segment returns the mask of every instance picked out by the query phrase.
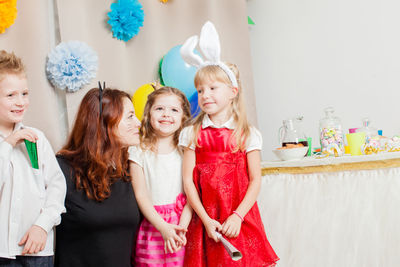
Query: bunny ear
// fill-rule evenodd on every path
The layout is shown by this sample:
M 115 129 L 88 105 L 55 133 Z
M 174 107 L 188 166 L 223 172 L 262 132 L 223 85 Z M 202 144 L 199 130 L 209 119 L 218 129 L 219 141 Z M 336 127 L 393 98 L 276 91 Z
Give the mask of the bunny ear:
M 180 53 L 183 60 L 188 64 L 194 66 L 198 69 L 204 63 L 203 59 L 198 55 L 194 53 L 194 50 L 198 42 L 198 36 L 196 35 L 187 39 L 180 49 Z
M 219 62 L 220 60 L 220 53 L 221 51 L 219 37 L 214 25 L 209 21 L 207 21 L 203 26 L 201 32 L 199 44 L 200 49 L 206 61 L 211 62 Z
M 198 36 L 193 36 L 186 40 L 186 41 L 182 46 L 180 50 L 181 56 L 185 62 L 189 64 L 198 68 L 204 67 L 208 65 L 215 65 L 220 67 L 228 76 L 233 86 L 234 87 L 238 87 L 238 82 L 235 75 L 229 67 L 220 61 L 220 53 L 221 51 L 219 37 L 217 32 L 213 24 L 208 20 L 202 27 L 200 38 L 200 42 Z M 203 60 L 200 56 L 195 54 L 194 50 L 198 42 L 199 40 L 199 48 L 203 55 L 205 60 Z

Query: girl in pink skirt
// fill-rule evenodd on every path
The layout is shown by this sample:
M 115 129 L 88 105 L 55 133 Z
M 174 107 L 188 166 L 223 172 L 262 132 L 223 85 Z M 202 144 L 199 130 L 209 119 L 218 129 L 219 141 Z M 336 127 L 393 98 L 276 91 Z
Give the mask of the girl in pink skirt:
M 185 126 L 190 118 L 190 105 L 184 94 L 176 88 L 164 87 L 149 94 L 145 108 L 140 133 L 141 143 L 140 147 L 133 147 L 129 148 L 130 171 L 132 176 L 132 183 L 138 204 L 145 218 L 141 224 L 136 242 L 136 248 L 133 254 L 133 266 L 183 266 L 184 254 L 184 247 L 186 243 L 186 231 L 192 215 L 192 210 L 186 202 L 186 198 L 183 194 L 182 181 L 182 154 L 178 147 L 178 140 L 181 129 Z

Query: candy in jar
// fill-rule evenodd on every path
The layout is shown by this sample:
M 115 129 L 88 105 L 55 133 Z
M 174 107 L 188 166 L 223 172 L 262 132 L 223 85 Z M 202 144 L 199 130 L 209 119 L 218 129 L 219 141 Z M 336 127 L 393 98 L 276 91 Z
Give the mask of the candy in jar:
M 341 123 L 339 118 L 334 116 L 334 109 L 331 107 L 324 109 L 326 116 L 320 120 L 320 134 L 321 152 L 329 155 L 340 156 L 344 154 L 344 144 L 342 128 Z
M 365 144 L 366 143 L 367 145 L 370 141 L 370 139 L 375 137 L 379 136 L 378 134 L 378 130 L 370 125 L 370 119 L 368 118 L 363 118 L 362 121 L 363 127 L 359 128 L 357 128 L 356 132 L 365 132 L 366 136 Z
M 362 121 L 363 127 L 359 128 L 357 128 L 356 132 L 364 132 L 365 134 L 365 142 L 362 146 L 362 153 L 366 155 L 373 154 L 377 154 L 375 153 L 381 152 L 380 136 L 378 134 L 378 130 L 370 125 L 370 119 L 368 118 L 363 118 Z

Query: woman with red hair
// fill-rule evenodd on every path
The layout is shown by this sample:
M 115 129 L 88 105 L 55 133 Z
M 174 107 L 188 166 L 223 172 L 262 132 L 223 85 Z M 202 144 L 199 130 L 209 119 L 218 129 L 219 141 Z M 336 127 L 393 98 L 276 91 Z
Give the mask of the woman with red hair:
M 84 97 L 80 105 L 74 126 L 66 144 L 58 153 L 57 157 L 61 168 L 66 178 L 67 188 L 67 194 L 65 202 L 67 213 L 63 214 L 61 223 L 56 229 L 56 243 L 55 266 L 62 267 L 66 266 L 83 267 L 97 266 L 108 267 L 131 267 L 131 255 L 137 230 L 140 222 L 140 214 L 131 184 L 131 178 L 128 170 L 128 147 L 139 144 L 139 129 L 140 123 L 135 115 L 133 106 L 128 94 L 122 91 L 113 89 L 102 89 L 99 84 L 99 88 L 93 88 Z

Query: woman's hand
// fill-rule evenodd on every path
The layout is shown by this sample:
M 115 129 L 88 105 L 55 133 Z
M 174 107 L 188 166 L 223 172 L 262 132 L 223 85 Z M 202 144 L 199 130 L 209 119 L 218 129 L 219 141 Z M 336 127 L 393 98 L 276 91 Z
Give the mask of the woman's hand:
M 43 250 L 45 247 L 47 239 L 47 232 L 42 228 L 36 225 L 33 225 L 25 234 L 18 244 L 20 246 L 25 245 L 23 251 L 22 250 L 22 255 L 29 254 L 35 254 Z
M 221 224 L 217 221 L 213 219 L 209 218 L 205 223 L 204 221 L 204 225 L 208 235 L 208 237 L 212 238 L 215 242 L 219 242 L 219 240 L 215 232 L 217 231 L 221 231 L 222 229 L 222 228 Z
M 222 225 L 222 229 L 221 233 L 225 235 L 226 237 L 230 238 L 234 238 L 238 236 L 240 232 L 242 222 L 241 218 L 237 215 L 235 214 L 231 214 Z
M 186 237 L 184 240 L 180 235 L 181 232 L 185 232 L 188 230 L 181 226 L 167 223 L 165 223 L 163 227 L 159 230 L 164 240 L 164 249 L 166 253 L 173 253 L 177 251 L 181 248 L 183 243 L 186 243 Z
M 12 145 L 14 147 L 25 139 L 31 142 L 36 142 L 38 138 L 37 135 L 32 129 L 24 128 L 25 129 L 21 129 L 11 134 L 6 138 L 5 137 L 5 141 Z

